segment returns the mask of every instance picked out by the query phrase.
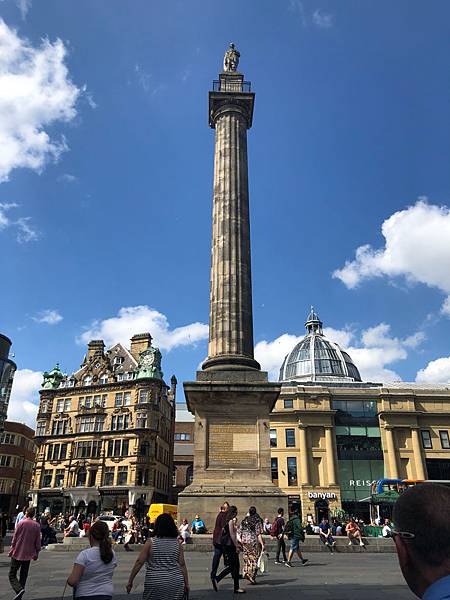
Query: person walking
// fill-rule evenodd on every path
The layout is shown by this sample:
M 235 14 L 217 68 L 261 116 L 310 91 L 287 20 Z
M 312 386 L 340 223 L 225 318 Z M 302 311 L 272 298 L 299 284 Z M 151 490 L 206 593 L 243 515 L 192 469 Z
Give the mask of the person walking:
M 26 511 L 28 507 L 26 504 L 21 510 L 16 517 L 15 521 L 14 528 L 16 528 L 19 522 L 25 518 Z
M 309 561 L 308 559 L 304 559 L 300 549 L 300 542 L 305 541 L 305 534 L 300 519 L 298 511 L 291 516 L 291 517 L 285 527 L 285 532 L 287 533 L 291 543 L 287 562 L 284 564 L 288 567 L 292 567 L 292 560 L 295 553 L 297 553 L 302 565 L 306 565 Z
M 214 552 L 210 576 L 212 582 L 214 582 L 216 578 L 220 560 L 223 555 L 223 548 L 221 544 L 221 537 L 223 529 L 225 525 L 225 521 L 228 511 L 230 507 L 229 503 L 225 501 L 220 508 L 220 512 L 218 514 L 216 518 L 215 526 L 213 532 L 213 540 Z
M 145 578 L 143 600 L 182 600 L 189 591 L 189 585 L 188 574 L 185 562 L 183 548 L 178 539 L 178 530 L 172 517 L 167 512 L 158 516 L 155 522 L 154 537 L 147 540 L 132 569 L 126 589 L 128 594 L 132 590 L 135 577 L 145 563 L 147 566 Z
M 218 591 L 217 584 L 230 573 L 232 577 L 234 586 L 233 590 L 235 594 L 245 593 L 245 591 L 239 587 L 239 572 L 240 570 L 239 555 L 240 546 L 237 537 L 237 526 L 236 522 L 238 513 L 236 506 L 231 506 L 226 514 L 224 521 L 224 526 L 221 534 L 220 543 L 223 549 L 224 557 L 227 566 L 223 569 L 219 575 L 212 580 L 212 584 L 215 591 Z
M 277 547 L 275 560 L 275 564 L 287 563 L 286 549 L 284 529 L 285 527 L 284 510 L 281 506 L 278 510 L 277 516 L 272 524 L 271 529 L 271 536 L 277 540 Z M 280 556 L 281 552 L 283 556 L 283 562 L 280 561 Z
M 19 522 L 14 532 L 9 555 L 11 559 L 9 574 L 9 581 L 11 586 L 16 594 L 13 600 L 20 600 L 25 592 L 25 587 L 28 576 L 30 563 L 31 560 L 37 560 L 41 547 L 41 529 L 39 524 L 34 519 L 35 513 L 35 509 L 31 507 L 26 510 L 25 518 Z M 17 574 L 20 569 L 20 575 L 17 580 Z
M 117 566 L 117 562 L 115 554 L 112 549 L 108 525 L 103 521 L 99 520 L 94 523 L 88 531 L 90 546 L 91 547 L 80 552 L 75 560 L 72 571 L 67 580 L 67 584 L 75 589 L 73 597 L 78 600 L 112 600 L 113 592 L 113 586 L 112 579 L 114 570 Z
M 251 584 L 256 585 L 257 565 L 260 554 L 265 551 L 265 545 L 262 537 L 263 529 L 260 518 L 254 506 L 251 506 L 246 517 L 242 521 L 238 530 L 238 536 L 243 548 L 243 577 L 248 580 Z

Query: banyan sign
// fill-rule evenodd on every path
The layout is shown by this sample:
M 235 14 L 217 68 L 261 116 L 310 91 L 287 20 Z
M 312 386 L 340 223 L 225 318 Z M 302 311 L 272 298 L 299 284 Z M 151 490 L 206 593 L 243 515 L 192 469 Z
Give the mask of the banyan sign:
M 312 499 L 331 500 L 336 500 L 337 496 L 336 497 L 336 493 L 330 492 L 308 492 L 308 498 L 312 500 Z

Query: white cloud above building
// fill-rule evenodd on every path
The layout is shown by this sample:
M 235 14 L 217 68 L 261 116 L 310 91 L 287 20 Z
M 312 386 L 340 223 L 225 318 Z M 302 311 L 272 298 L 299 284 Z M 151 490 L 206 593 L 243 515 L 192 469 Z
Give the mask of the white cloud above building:
M 39 401 L 39 391 L 41 387 L 43 376 L 42 372 L 29 369 L 18 369 L 15 374 L 12 389 L 8 410 L 8 420 L 24 423 L 34 429 L 36 425 L 36 418 Z

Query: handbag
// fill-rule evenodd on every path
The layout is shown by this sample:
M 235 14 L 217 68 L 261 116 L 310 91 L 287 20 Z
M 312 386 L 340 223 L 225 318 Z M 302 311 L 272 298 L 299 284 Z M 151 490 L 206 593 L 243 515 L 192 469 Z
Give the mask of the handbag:
M 263 552 L 261 552 L 257 562 L 257 567 L 259 571 L 261 574 L 268 573 L 269 565 L 268 557 L 267 553 Z

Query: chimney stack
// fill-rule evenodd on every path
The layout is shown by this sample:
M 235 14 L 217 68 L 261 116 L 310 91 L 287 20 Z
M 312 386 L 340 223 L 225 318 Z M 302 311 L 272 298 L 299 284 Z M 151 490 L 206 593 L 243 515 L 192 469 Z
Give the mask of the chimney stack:
M 135 360 L 139 361 L 139 354 L 145 350 L 147 350 L 151 345 L 152 340 L 152 336 L 148 333 L 135 334 L 131 339 L 131 344 L 130 351 Z

